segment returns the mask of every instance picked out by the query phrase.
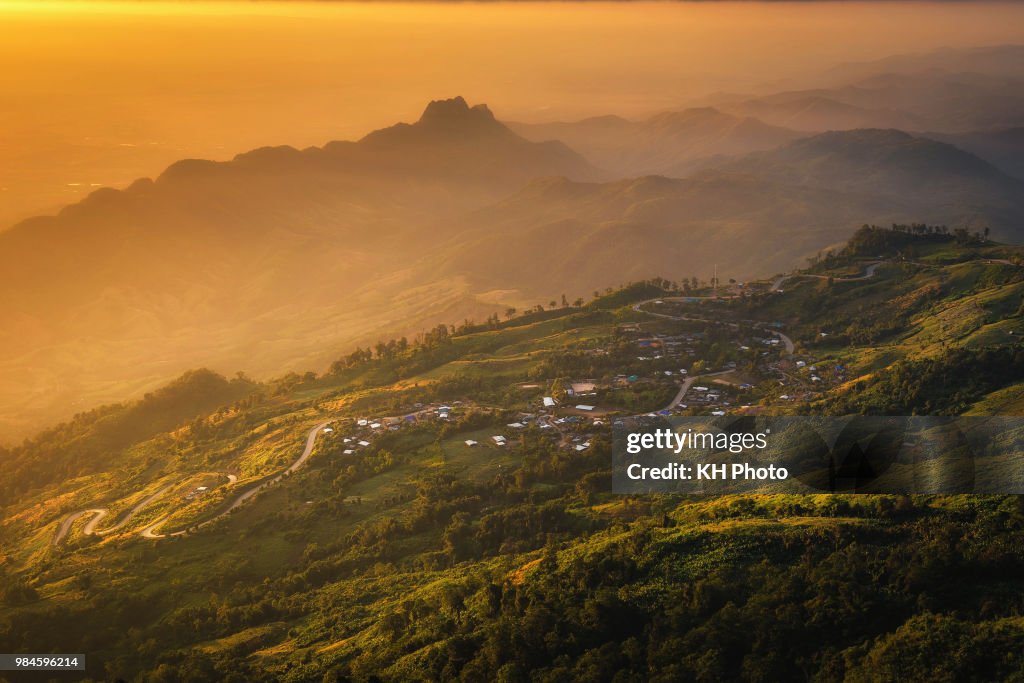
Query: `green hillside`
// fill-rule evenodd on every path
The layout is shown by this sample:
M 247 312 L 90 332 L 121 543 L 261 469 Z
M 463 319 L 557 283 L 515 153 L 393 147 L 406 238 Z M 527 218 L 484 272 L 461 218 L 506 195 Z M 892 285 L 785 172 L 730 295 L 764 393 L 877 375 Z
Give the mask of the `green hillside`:
M 897 229 L 865 227 L 844 247 L 820 256 L 806 269 L 761 282 L 707 283 L 674 275 L 595 293 L 593 300 L 493 315 L 346 352 L 323 375 L 294 373 L 263 383 L 197 371 L 137 402 L 93 410 L 0 454 L 0 638 L 9 652 L 86 652 L 91 680 L 212 681 L 464 680 L 468 681 L 829 680 L 991 680 L 1018 677 L 1024 667 L 1024 509 L 1018 497 L 828 496 L 627 497 L 610 494 L 610 420 L 614 415 L 664 410 L 677 414 L 778 414 L 815 412 L 1020 414 L 1024 382 L 1023 249 L 988 242 L 984 236 L 917 225 Z M 700 377 L 714 392 L 680 393 L 686 379 Z

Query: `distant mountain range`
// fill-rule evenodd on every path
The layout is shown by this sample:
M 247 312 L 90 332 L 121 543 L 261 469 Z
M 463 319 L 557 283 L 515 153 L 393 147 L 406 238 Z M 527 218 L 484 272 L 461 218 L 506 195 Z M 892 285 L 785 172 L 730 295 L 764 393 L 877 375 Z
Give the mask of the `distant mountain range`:
M 1020 241 L 1024 235 L 1021 219 L 1024 214 L 1024 182 L 1009 176 L 985 161 L 952 145 L 910 135 L 901 131 L 872 129 L 832 132 L 798 140 L 774 150 L 755 153 L 720 166 L 724 169 L 801 186 L 828 188 L 867 197 L 887 198 L 905 215 L 917 215 L 918 220 L 977 228 L 987 225 L 1008 241 Z
M 455 98 L 430 103 L 418 121 L 379 130 L 356 142 L 336 142 L 303 151 L 288 147 L 261 148 L 224 162 L 185 160 L 122 191 L 101 190 L 54 216 L 31 219 L 0 235 L 0 352 L 2 439 L 98 403 L 142 392 L 193 366 L 263 373 L 321 367 L 353 345 L 520 306 L 589 295 L 593 289 L 641 277 L 708 277 L 716 264 L 722 277 L 746 278 L 785 270 L 838 241 L 863 222 L 920 221 L 992 228 L 994 237 L 1013 242 L 1024 238 L 1023 182 L 951 144 L 892 130 L 851 130 L 811 135 L 712 108 L 691 109 L 634 122 L 612 116 L 551 125 L 502 124 L 486 107 Z M 983 151 L 988 137 L 963 138 Z
M 917 74 L 931 70 L 983 74 L 999 77 L 1019 78 L 1024 68 L 1024 45 L 1006 44 L 986 46 L 959 48 L 942 48 L 923 53 L 910 53 L 886 56 L 877 60 L 841 64 L 827 70 L 824 76 L 835 82 L 844 83 L 884 73 Z
M 588 294 L 595 288 L 641 278 L 644 272 L 671 278 L 698 276 L 702 280 L 710 278 L 716 264 L 720 273 L 741 278 L 789 269 L 806 255 L 839 240 L 843 229 L 856 224 L 865 213 L 890 215 L 893 203 L 854 196 L 835 191 L 781 184 L 747 174 L 706 171 L 682 180 L 655 176 L 605 183 L 579 183 L 561 179 L 539 180 L 502 203 L 476 212 L 463 219 L 461 232 L 449 242 L 450 257 L 440 272 L 465 275 L 482 290 L 518 288 L 522 294 L 544 302 L 544 293 Z
M 939 133 L 926 133 L 925 136 L 935 140 L 946 142 L 985 159 L 1005 172 L 1024 181 L 1024 125 L 1008 129 L 957 134 Z
M 509 123 L 509 127 L 532 141 L 560 140 L 615 177 L 660 174 L 679 177 L 727 157 L 773 149 L 788 142 L 820 132 L 866 129 L 895 129 L 956 145 L 985 159 L 1007 173 L 1024 179 L 1024 152 L 1020 131 L 1024 129 L 1024 66 L 1011 76 L 930 69 L 919 73 L 879 72 L 842 86 L 782 92 L 764 96 L 720 94 L 707 98 L 710 105 L 663 113 L 638 122 L 609 115 L 576 121 L 533 124 Z
M 648 273 L 707 277 L 716 263 L 720 272 L 742 277 L 788 270 L 803 256 L 836 242 L 849 227 L 865 220 L 887 223 L 919 220 L 980 229 L 990 226 L 995 236 L 1018 242 L 1024 239 L 1024 184 L 976 157 L 952 146 L 892 130 L 857 130 L 821 134 L 717 164 L 681 180 L 655 176 L 604 183 L 581 183 L 560 179 L 537 181 L 507 200 L 466 216 L 450 245 L 452 258 L 441 272 L 473 277 L 482 289 L 519 287 L 537 297 L 552 291 L 586 292 L 609 281 L 624 282 Z
M 710 106 L 660 114 L 643 121 L 631 121 L 615 116 L 601 116 L 580 121 L 545 124 L 508 123 L 511 128 L 530 140 L 561 140 L 598 166 L 621 177 L 650 174 L 681 175 L 691 170 L 700 163 L 721 155 L 733 155 L 773 148 L 800 137 L 801 132 L 767 124 L 755 118 L 731 115 Z
M 876 127 L 901 129 L 913 131 L 938 130 L 949 132 L 965 132 L 1021 126 L 1024 109 L 1024 76 L 996 76 L 974 73 L 930 70 L 919 73 L 881 73 L 837 87 L 782 92 L 762 97 L 722 96 L 712 99 L 712 104 L 725 111 L 739 115 L 757 117 L 770 124 L 805 131 L 818 131 Z

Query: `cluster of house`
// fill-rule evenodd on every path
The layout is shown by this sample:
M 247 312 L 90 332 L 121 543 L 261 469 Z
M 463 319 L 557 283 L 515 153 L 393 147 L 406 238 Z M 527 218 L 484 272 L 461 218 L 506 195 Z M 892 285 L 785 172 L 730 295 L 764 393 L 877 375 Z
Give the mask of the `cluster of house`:
M 741 392 L 752 389 L 753 385 L 746 383 L 733 383 L 720 380 L 714 380 L 705 385 L 692 386 L 684 402 L 677 407 L 681 410 L 696 409 L 702 412 L 709 411 L 711 416 L 724 416 L 734 409 L 736 402 L 740 400 Z M 744 405 L 740 407 L 746 408 L 750 406 Z
M 701 360 L 698 356 L 698 345 L 703 342 L 705 335 L 701 332 L 688 332 L 674 335 L 660 335 L 650 338 L 641 338 L 635 341 L 641 350 L 651 349 L 655 351 L 647 355 L 637 356 L 638 360 L 650 360 L 655 361 L 665 359 L 677 360 L 682 364 L 689 364 Z M 654 374 L 666 378 L 684 378 L 689 374 L 687 368 L 665 368 L 662 362 L 662 369 Z M 640 380 L 638 376 L 618 375 L 615 380 L 618 385 L 625 386 Z M 717 370 L 735 368 L 736 363 L 732 362 L 724 368 L 706 369 L 712 371 Z M 742 350 L 749 350 L 749 347 L 741 346 Z
M 350 436 L 345 436 L 342 440 L 345 447 L 342 454 L 351 455 L 355 453 L 361 448 L 365 448 L 371 445 L 374 438 L 384 432 L 397 431 L 405 426 L 433 420 L 448 421 L 451 417 L 453 406 L 445 405 L 416 403 L 413 407 L 415 411 L 402 416 L 392 416 L 376 418 L 360 418 L 356 420 Z M 326 433 L 333 432 L 333 428 L 327 427 L 322 430 Z
M 598 387 L 596 382 L 592 380 L 583 380 L 573 382 L 563 388 L 565 396 L 562 407 L 588 413 L 597 410 L 597 406 L 592 401 L 588 401 L 588 397 L 596 397 Z M 552 396 L 543 396 L 541 415 L 556 408 L 561 404 Z
M 551 425 L 543 421 L 538 421 L 537 415 L 530 413 L 519 413 L 516 420 L 506 425 L 509 430 L 513 431 L 517 431 L 525 429 L 532 423 L 536 421 L 540 429 L 550 429 Z M 495 447 L 504 447 L 508 445 L 508 437 L 504 434 L 495 434 L 489 438 Z M 466 446 L 474 447 L 479 445 L 478 441 L 471 439 L 464 440 Z
M 564 407 L 583 413 L 592 413 L 599 409 L 590 397 L 596 397 L 598 387 L 596 382 L 592 380 L 584 380 L 582 381 L 572 382 L 566 390 L 567 403 Z M 544 397 L 544 408 L 551 408 L 557 405 L 552 397 Z M 573 416 L 553 420 L 557 424 L 564 424 L 570 417 L 577 418 L 572 421 L 578 421 L 579 417 Z M 603 422 L 597 417 L 593 417 L 593 423 L 599 425 Z
M 703 339 L 704 334 L 700 332 L 692 332 L 673 335 L 661 335 L 645 338 L 637 338 L 636 343 L 641 355 L 636 356 L 638 360 L 643 361 L 659 360 L 663 358 L 679 358 L 688 357 L 692 359 L 696 357 L 697 352 L 695 346 Z
M 847 381 L 847 369 L 841 364 L 817 362 L 811 358 L 781 357 L 778 352 L 785 343 L 781 337 L 772 333 L 772 329 L 780 328 L 782 324 L 747 320 L 737 322 L 761 331 L 744 338 L 733 337 L 733 342 L 746 356 L 759 355 L 766 364 L 764 369 L 780 373 L 780 383 L 790 392 L 779 397 L 783 401 L 808 399 L 825 387 Z M 680 359 L 679 365 L 687 365 L 700 360 L 699 348 L 706 338 L 702 332 L 689 332 L 672 335 L 645 334 L 638 322 L 619 325 L 619 333 L 632 333 L 638 353 L 637 359 L 643 361 L 659 361 L 657 375 L 677 382 L 688 374 L 686 369 L 664 368 L 671 360 Z M 662 410 L 661 414 L 676 412 L 691 412 L 696 408 L 701 414 L 724 415 L 730 412 L 734 404 L 743 401 L 744 390 L 752 389 L 752 385 L 726 381 L 708 380 L 706 386 L 692 386 L 682 403 L 671 410 Z M 638 375 L 617 375 L 615 385 L 626 386 L 641 379 Z M 736 368 L 736 362 L 730 362 L 722 367 L 705 367 L 702 373 L 707 374 Z
M 796 360 L 793 364 L 799 376 L 804 377 L 809 381 L 813 383 L 840 383 L 846 381 L 847 377 L 846 367 L 841 364 L 827 365 L 805 360 Z
M 779 385 L 791 388 L 777 398 L 783 401 L 810 400 L 817 393 L 824 390 L 828 386 L 842 383 L 847 380 L 847 369 L 843 364 L 817 362 L 812 359 L 784 358 L 771 364 L 771 368 L 780 374 Z
M 595 416 L 571 415 L 557 416 L 554 410 L 560 405 L 552 396 L 544 396 L 542 400 L 542 406 L 537 413 L 520 412 L 515 421 L 508 423 L 506 433 L 495 434 L 489 437 L 489 443 L 495 447 L 500 448 L 508 446 L 512 434 L 528 428 L 533 423 L 538 429 L 557 433 L 561 443 L 566 447 L 578 451 L 583 451 L 589 449 L 591 436 L 586 434 L 567 435 L 566 430 L 577 425 L 586 424 L 592 426 L 600 426 L 606 424 L 602 418 Z M 567 396 L 593 393 L 597 385 L 590 381 L 575 382 L 565 390 Z M 594 406 L 579 404 L 574 406 L 570 403 L 568 407 L 586 412 L 594 410 Z M 472 439 L 465 439 L 465 445 L 471 447 L 480 446 L 479 441 Z

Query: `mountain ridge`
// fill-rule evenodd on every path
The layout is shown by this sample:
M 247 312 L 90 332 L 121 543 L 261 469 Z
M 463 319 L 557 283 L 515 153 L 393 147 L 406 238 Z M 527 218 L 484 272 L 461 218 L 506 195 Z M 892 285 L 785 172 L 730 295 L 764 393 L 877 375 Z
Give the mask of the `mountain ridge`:
M 690 171 L 702 160 L 715 155 L 741 153 L 773 147 L 799 137 L 799 132 L 767 124 L 752 117 L 736 116 L 713 107 L 693 107 L 687 109 L 663 112 L 639 121 L 635 121 L 612 115 L 588 118 L 573 122 L 558 122 L 547 124 L 509 123 L 511 128 L 532 140 L 559 139 L 600 167 L 614 171 L 619 177 L 653 174 L 676 175 Z
M 381 330 L 409 333 L 433 324 L 437 316 L 482 316 L 489 312 L 457 281 L 424 280 L 408 268 L 434 241 L 426 231 L 434 222 L 495 201 L 538 175 L 600 176 L 598 171 L 561 143 L 533 144 L 508 130 L 487 110 L 458 99 L 428 103 L 420 120 L 360 142 L 340 142 L 298 150 L 288 146 L 258 148 L 222 162 L 197 159 L 179 160 L 154 179 L 139 179 L 123 190 L 101 189 L 54 215 L 31 218 L 0 234 L 0 298 L 4 315 L 15 324 L 1 329 L 0 404 L 11 409 L 0 422 L 0 432 L 10 433 L 27 409 L 38 418 L 59 405 L 62 414 L 122 389 L 146 390 L 185 365 L 210 364 L 226 372 L 243 367 L 257 374 L 289 363 L 327 363 L 329 340 L 369 342 Z M 478 133 L 468 137 L 448 128 L 452 118 L 475 121 Z M 345 306 L 338 293 L 358 296 L 363 308 Z M 433 284 L 433 297 L 422 290 Z
M 445 318 L 480 318 L 508 306 L 530 305 L 566 293 L 576 297 L 606 283 L 677 269 L 690 275 L 716 263 L 740 278 L 788 269 L 865 222 L 917 221 L 992 227 L 994 235 L 1012 239 L 1024 209 L 1012 195 L 1020 187 L 973 157 L 931 141 L 911 143 L 937 152 L 938 165 L 926 153 L 901 171 L 851 162 L 850 154 L 874 152 L 882 160 L 906 144 L 906 133 L 874 133 L 868 145 L 853 132 L 702 163 L 703 169 L 675 181 L 654 175 L 614 181 L 562 143 L 535 143 L 518 136 L 485 108 L 454 98 L 428 104 L 418 122 L 383 129 L 367 143 L 338 142 L 315 148 L 263 147 L 222 162 L 183 159 L 153 180 L 139 180 L 123 191 L 101 190 L 54 216 L 34 219 L 0 235 L 0 292 L 9 326 L 0 331 L 0 406 L 10 407 L 0 433 L 63 405 L 66 412 L 117 393 L 148 390 L 177 370 L 206 364 L 227 373 L 242 368 L 254 373 L 327 363 L 331 344 L 373 341 L 379 333 L 410 334 Z M 684 115 L 733 130 L 744 121 L 706 109 Z M 604 118 L 593 125 L 622 126 L 620 119 Z M 893 178 L 909 187 L 902 197 Z
M 773 150 L 752 153 L 742 158 L 719 164 L 719 168 L 750 173 L 800 185 L 836 188 L 894 198 L 921 211 L 918 215 L 930 221 L 977 227 L 986 222 L 1006 240 L 1019 241 L 1024 235 L 1019 221 L 1024 209 L 1024 184 L 975 155 L 948 144 L 893 129 L 859 129 L 851 131 L 832 131 L 798 140 Z

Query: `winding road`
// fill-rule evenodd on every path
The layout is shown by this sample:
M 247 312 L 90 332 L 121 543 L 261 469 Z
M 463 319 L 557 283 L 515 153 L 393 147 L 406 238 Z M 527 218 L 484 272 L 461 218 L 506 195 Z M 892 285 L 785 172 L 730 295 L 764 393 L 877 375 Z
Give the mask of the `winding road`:
M 123 528 L 134 516 L 144 508 L 167 493 L 174 485 L 170 484 L 145 498 L 133 507 L 129 511 L 121 521 L 108 528 L 97 530 L 99 523 L 110 514 L 108 508 L 93 508 L 80 511 L 70 514 L 61 524 L 53 540 L 53 545 L 59 545 L 70 530 L 75 521 L 84 516 L 92 515 L 91 519 L 87 522 L 82 531 L 83 535 L 94 535 L 104 536 Z
M 770 291 L 774 292 L 779 290 L 784 282 L 789 279 L 801 277 L 831 280 L 835 282 L 850 282 L 867 280 L 875 276 L 875 270 L 883 263 L 880 261 L 868 264 L 863 275 L 852 277 L 839 277 L 816 274 L 797 274 L 780 276 L 772 284 Z
M 83 529 L 83 535 L 90 535 L 95 534 L 103 536 L 112 533 L 123 527 L 141 510 L 154 501 L 166 494 L 174 485 L 167 485 L 144 499 L 130 510 L 126 516 L 119 522 L 113 526 L 97 531 L 97 526 L 110 512 L 106 509 L 96 510 L 97 514 L 87 523 Z
M 90 510 L 84 510 L 73 513 L 67 516 L 62 522 L 58 528 L 57 532 L 54 537 L 53 542 L 54 546 L 59 545 L 69 531 L 74 522 L 84 515 L 92 513 L 106 512 L 104 510 L 92 509 Z
M 177 531 L 159 534 L 158 530 L 164 525 L 171 515 L 171 512 L 142 530 L 141 535 L 146 538 L 153 539 L 168 537 L 181 536 L 206 526 L 226 516 L 262 491 L 266 488 L 280 481 L 284 476 L 297 470 L 304 465 L 311 455 L 315 446 L 316 438 L 332 420 L 328 420 L 321 423 L 311 429 L 307 436 L 305 448 L 299 458 L 287 468 L 271 478 L 242 493 L 223 511 L 199 523 Z
M 225 516 L 268 487 L 280 481 L 284 476 L 297 470 L 303 466 L 312 454 L 317 436 L 333 419 L 321 423 L 311 429 L 307 436 L 305 447 L 300 457 L 284 470 L 241 494 L 223 511 L 199 523 L 178 531 L 163 533 L 158 531 L 170 518 L 173 512 L 167 514 L 143 529 L 139 534 L 145 538 L 154 539 L 172 536 L 180 536 L 209 524 Z M 71 513 L 60 523 L 52 543 L 57 547 L 66 537 L 76 521 L 87 515 L 93 515 L 81 531 L 85 535 L 108 535 L 125 527 L 136 514 L 171 490 L 176 484 L 169 484 L 145 498 L 128 511 L 123 519 L 113 526 L 103 529 L 97 529 L 100 522 L 109 515 L 109 508 L 91 508 Z M 229 486 L 236 484 L 239 478 L 233 474 L 226 474 Z M 178 484 L 197 476 L 192 474 Z
M 685 315 L 672 315 L 654 312 L 641 308 L 645 305 L 658 301 L 682 301 L 693 297 L 667 297 L 669 298 L 654 299 L 643 301 L 633 305 L 633 310 L 637 312 L 653 316 L 674 320 L 719 324 L 724 324 L 734 328 L 740 327 L 737 323 L 689 316 Z M 777 330 L 771 329 L 771 333 L 780 338 L 784 345 L 787 355 L 792 356 L 795 349 L 794 341 L 785 334 Z M 768 326 L 764 323 L 756 323 L 762 328 Z M 874 272 L 872 269 L 871 273 L 872 277 Z M 866 279 L 864 277 L 856 279 Z

